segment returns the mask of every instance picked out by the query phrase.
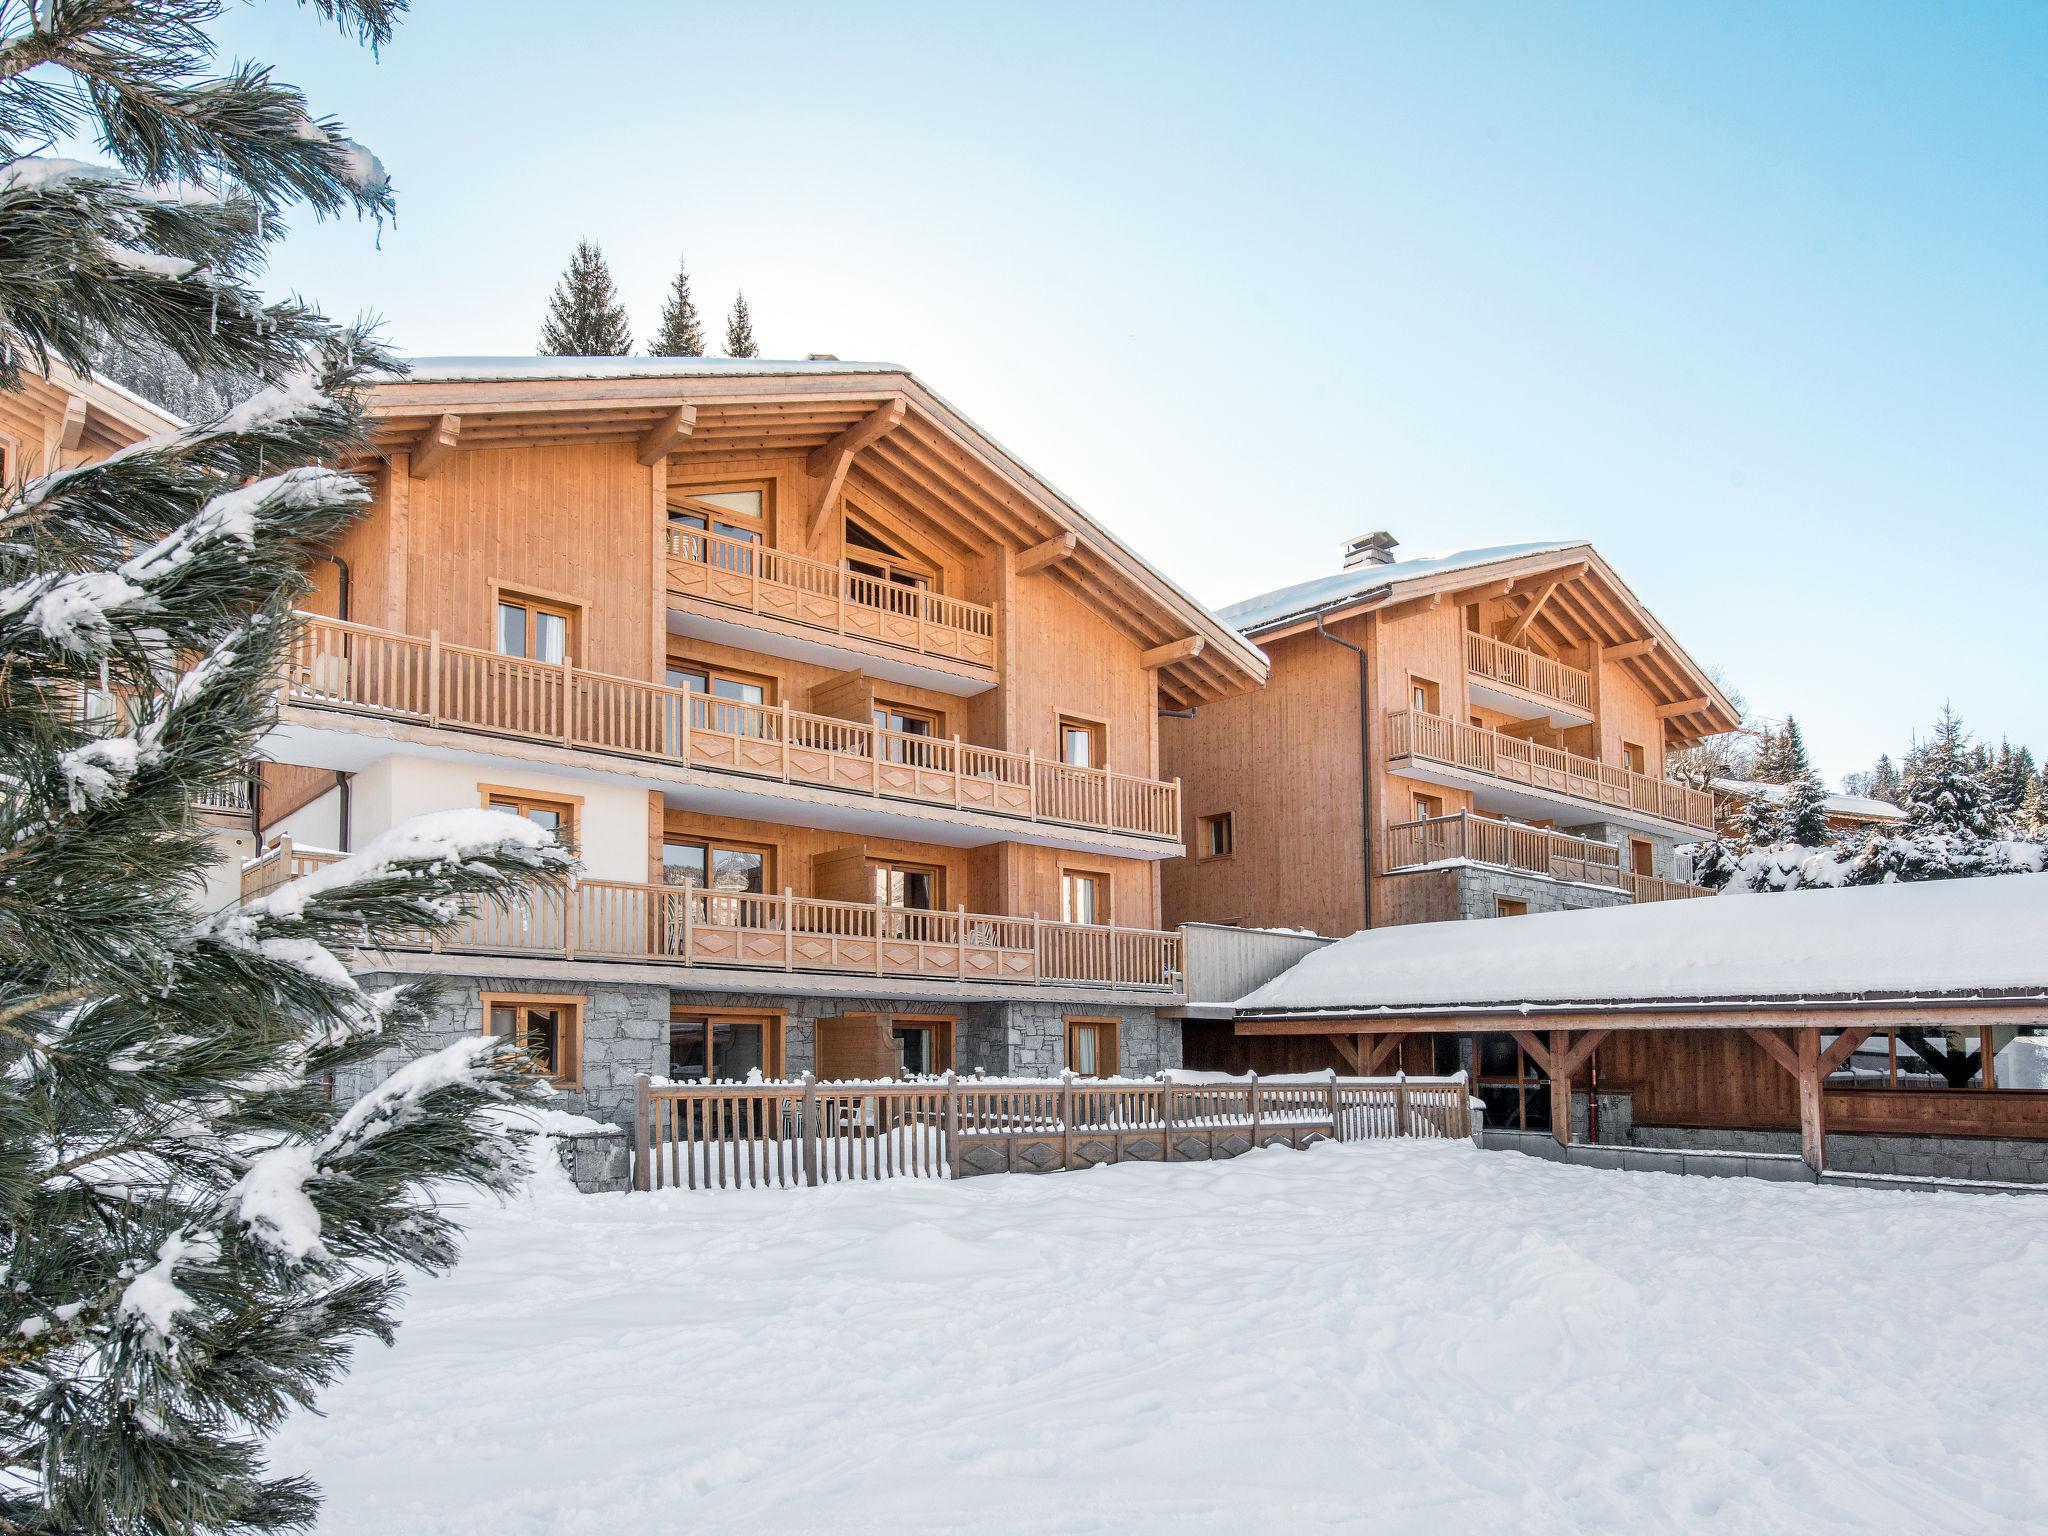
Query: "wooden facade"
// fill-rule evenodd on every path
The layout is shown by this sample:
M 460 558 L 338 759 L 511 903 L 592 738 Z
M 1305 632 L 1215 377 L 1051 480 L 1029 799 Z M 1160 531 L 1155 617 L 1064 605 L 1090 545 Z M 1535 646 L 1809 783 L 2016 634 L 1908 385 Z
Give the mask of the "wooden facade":
M 1478 557 L 1361 568 L 1354 592 L 1291 612 L 1270 603 L 1246 629 L 1272 662 L 1267 687 L 1164 722 L 1164 770 L 1180 779 L 1190 856 L 1164 871 L 1168 921 L 1256 922 L 1342 935 L 1364 926 L 1449 918 L 1441 888 L 1404 874 L 1420 851 L 1413 824 L 1472 813 L 1566 834 L 1577 828 L 1613 847 L 1616 868 L 1669 880 L 1671 868 L 1636 869 L 1632 835 L 1661 859 L 1673 845 L 1711 830 L 1712 798 L 1665 779 L 1666 752 L 1735 723 L 1730 705 L 1589 546 Z M 1230 853 L 1206 858 L 1194 833 L 1204 818 L 1230 817 Z M 1468 850 L 1453 857 L 1562 878 L 1584 878 L 1566 869 L 1534 871 Z M 1601 874 L 1595 879 L 1637 895 L 1664 890 Z
M 734 881 L 728 901 L 761 909 L 729 958 L 715 922 L 694 921 L 689 956 L 711 963 L 805 964 L 770 947 L 810 945 L 818 969 L 979 977 L 1027 986 L 1061 971 L 1156 992 L 1174 984 L 1174 948 L 1160 928 L 1159 863 L 1181 847 L 1179 788 L 1160 769 L 1159 710 L 1200 706 L 1263 681 L 1264 659 L 904 372 L 855 366 L 631 363 L 559 372 L 517 360 L 501 369 L 421 369 L 373 391 L 375 502 L 322 565 L 286 688 L 269 828 L 293 811 L 301 835 L 322 772 L 363 773 L 357 840 L 407 796 L 389 785 L 394 760 L 441 785 L 473 763 L 476 782 L 560 801 L 594 876 L 641 916 L 622 919 L 646 959 L 682 959 L 665 936 L 641 941 L 634 927 L 713 910 L 660 894 L 674 880 Z M 622 841 L 624 795 L 646 803 L 644 843 Z M 901 932 L 927 946 L 907 961 L 875 952 Z M 849 917 L 878 903 L 914 916 Z

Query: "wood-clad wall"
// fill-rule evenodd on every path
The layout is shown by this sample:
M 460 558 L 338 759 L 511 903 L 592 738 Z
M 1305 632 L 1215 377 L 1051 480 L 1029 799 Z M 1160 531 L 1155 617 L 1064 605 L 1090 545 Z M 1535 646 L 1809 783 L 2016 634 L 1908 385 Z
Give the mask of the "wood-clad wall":
M 1013 579 L 1006 619 L 1015 639 L 1015 660 L 1005 674 L 1006 744 L 1012 749 L 1059 757 L 1058 719 L 1064 714 L 1104 725 L 1105 764 L 1119 771 L 1149 777 L 1160 772 L 1153 745 L 1157 703 L 1156 675 L 1141 668 L 1139 645 L 1047 571 Z
M 1761 1129 L 1798 1129 L 1799 1121 L 1795 1081 L 1741 1030 L 1614 1031 L 1597 1048 L 1602 1089 L 1632 1093 L 1634 1122 L 1645 1125 L 1702 1126 Z
M 1237 1036 L 1229 1021 L 1183 1020 L 1182 1024 L 1183 1060 L 1188 1070 L 1269 1075 L 1334 1070 L 1344 1076 L 1356 1075 L 1352 1064 L 1339 1054 L 1326 1036 Z M 1385 1076 L 1402 1069 L 1413 1075 L 1432 1075 L 1435 1049 L 1431 1036 L 1417 1035 L 1404 1039 L 1375 1074 Z

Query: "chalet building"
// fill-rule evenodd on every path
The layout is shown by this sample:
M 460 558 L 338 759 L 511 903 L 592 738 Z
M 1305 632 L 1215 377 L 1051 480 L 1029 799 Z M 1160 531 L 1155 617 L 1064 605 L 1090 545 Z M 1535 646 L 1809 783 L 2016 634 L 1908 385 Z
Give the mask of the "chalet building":
M 1875 797 L 1842 793 L 1827 795 L 1822 805 L 1827 829 L 1836 834 L 1852 834 L 1903 827 L 1906 812 L 1895 804 Z M 1777 802 L 1788 792 L 1783 785 L 1740 779 L 1718 778 L 1712 781 L 1717 831 L 1730 836 L 1739 830 L 1745 810 L 1757 800 Z
M 939 1071 L 1144 1073 L 1180 1063 L 1179 1024 L 1156 1013 L 1180 1000 L 1180 938 L 1161 925 L 1160 869 L 1183 852 L 1181 790 L 1160 768 L 1161 712 L 1205 709 L 1264 680 L 1265 658 L 906 371 L 888 365 L 656 359 L 426 361 L 373 391 L 375 505 L 324 561 L 262 773 L 255 819 L 266 847 L 243 876 L 249 894 L 331 859 L 419 811 L 498 806 L 559 830 L 586 869 L 568 893 L 478 918 L 434 953 L 397 953 L 378 967 L 446 977 L 442 1041 L 484 1030 L 527 1040 L 577 1109 L 623 1121 L 640 1073 L 686 1081 L 800 1074 L 850 1078 Z
M 1165 871 L 1167 920 L 1296 927 L 1333 935 L 1375 926 L 1613 905 L 1694 896 L 1675 850 L 1712 833 L 1713 797 L 1665 778 L 1666 752 L 1736 724 L 1731 704 L 1589 545 L 1524 544 L 1398 562 L 1385 533 L 1350 542 L 1341 571 L 1225 608 L 1220 614 L 1271 658 L 1269 685 L 1164 723 L 1165 771 L 1181 777 L 1190 857 Z
M 25 370 L 20 389 L 0 392 L 0 484 L 15 484 L 28 478 L 97 461 L 135 443 L 182 427 L 182 421 L 132 392 L 99 377 L 79 375 L 53 358 L 46 376 Z M 197 806 L 200 821 L 218 847 L 207 888 L 195 898 L 210 910 L 237 899 L 239 864 L 255 851 L 247 789 L 238 786 L 209 793 Z M 93 691 L 83 705 L 93 716 L 113 722 L 120 707 L 112 694 Z

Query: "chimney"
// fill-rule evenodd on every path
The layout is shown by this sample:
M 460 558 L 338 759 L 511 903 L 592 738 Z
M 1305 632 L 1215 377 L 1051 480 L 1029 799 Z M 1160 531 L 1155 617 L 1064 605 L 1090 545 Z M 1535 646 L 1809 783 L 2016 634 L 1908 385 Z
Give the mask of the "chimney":
M 1374 565 L 1388 565 L 1394 563 L 1393 551 L 1399 542 L 1386 531 L 1379 531 L 1347 540 L 1343 546 L 1343 569 L 1352 570 Z

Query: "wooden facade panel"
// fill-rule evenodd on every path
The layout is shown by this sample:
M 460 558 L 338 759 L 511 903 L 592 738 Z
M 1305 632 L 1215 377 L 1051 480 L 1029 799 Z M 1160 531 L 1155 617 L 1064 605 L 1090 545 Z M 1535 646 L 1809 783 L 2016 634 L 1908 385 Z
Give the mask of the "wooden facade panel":
M 1799 1122 L 1795 1079 L 1776 1064 L 1742 1030 L 1615 1031 L 1600 1044 L 1597 1057 L 1602 1088 L 1631 1093 L 1634 1121 L 1642 1125 L 1703 1126 L 1798 1130 Z
M 1002 679 L 1008 713 L 1008 744 L 1016 751 L 1035 750 L 1041 757 L 1059 758 L 1058 721 L 1064 715 L 1103 725 L 1104 763 L 1118 771 L 1146 777 L 1157 777 L 1152 725 L 1156 712 L 1155 675 L 1139 666 L 1140 646 L 1050 573 L 1021 576 L 1014 581 L 1009 612 L 1001 617 L 1017 629 L 1017 661 Z

